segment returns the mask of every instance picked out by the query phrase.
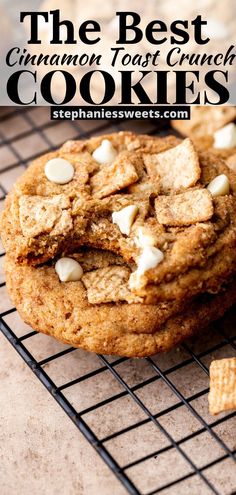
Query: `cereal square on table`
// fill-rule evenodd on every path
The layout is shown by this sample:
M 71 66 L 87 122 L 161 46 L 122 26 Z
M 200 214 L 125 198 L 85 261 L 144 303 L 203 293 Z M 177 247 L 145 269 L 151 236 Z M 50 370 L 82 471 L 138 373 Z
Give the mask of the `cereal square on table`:
M 209 401 L 209 407 L 210 413 L 214 415 L 224 411 L 230 410 L 236 408 L 236 357 L 232 358 L 229 358 L 218 360 L 213 361 L 210 366 L 210 391 L 208 399 Z

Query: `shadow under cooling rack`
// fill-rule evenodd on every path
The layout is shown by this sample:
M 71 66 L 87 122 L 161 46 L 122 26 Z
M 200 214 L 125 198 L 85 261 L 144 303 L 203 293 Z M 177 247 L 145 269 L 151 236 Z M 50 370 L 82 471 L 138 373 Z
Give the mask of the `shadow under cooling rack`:
M 208 369 L 211 359 L 236 355 L 235 313 L 233 309 L 198 340 L 192 340 L 167 354 L 139 360 L 95 355 L 57 343 L 50 338 L 39 334 L 22 323 L 15 309 L 11 305 L 6 292 L 4 275 L 0 281 L 0 323 L 1 331 L 73 422 L 93 446 L 130 494 L 143 494 L 148 495 L 160 493 L 164 495 L 212 493 L 222 495 L 235 493 L 236 484 L 235 471 L 235 421 L 236 413 L 221 414 L 216 419 L 209 416 L 207 397 L 209 389 Z M 44 152 L 54 149 L 68 139 L 84 138 L 94 134 L 129 129 L 137 132 L 164 133 L 168 130 L 168 122 L 162 124 L 126 122 L 116 124 L 109 122 L 50 122 L 48 108 L 26 109 L 6 109 L 0 120 L 1 155 L 0 176 L 0 203 L 29 162 Z M 4 257 L 3 248 L 0 252 L 0 262 Z

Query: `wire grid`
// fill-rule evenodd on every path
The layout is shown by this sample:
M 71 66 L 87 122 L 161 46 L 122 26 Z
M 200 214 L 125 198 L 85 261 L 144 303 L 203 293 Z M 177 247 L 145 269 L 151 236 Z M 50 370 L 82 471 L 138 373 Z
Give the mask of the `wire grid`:
M 83 351 L 56 343 L 48 337 L 39 334 L 21 323 L 7 296 L 4 279 L 1 274 L 0 285 L 0 326 L 3 333 L 23 359 L 125 487 L 128 493 L 151 495 L 159 493 L 166 495 L 178 493 L 205 494 L 212 493 L 220 495 L 236 493 L 235 462 L 236 446 L 232 431 L 235 426 L 235 412 L 222 414 L 215 419 L 209 416 L 207 406 L 209 364 L 214 357 L 236 356 L 236 339 L 234 310 L 197 341 L 191 340 L 166 355 L 139 360 L 101 356 L 95 357 Z M 0 182 L 0 206 L 14 180 L 21 174 L 30 161 L 44 152 L 55 149 L 67 139 L 83 138 L 98 133 L 109 132 L 127 129 L 142 132 L 165 134 L 168 129 L 168 121 L 159 124 L 127 122 L 114 123 L 108 122 L 51 122 L 48 108 L 26 109 L 2 108 L 0 126 L 1 149 Z M 75 354 L 79 352 L 79 361 L 87 364 L 80 373 L 77 364 L 66 378 L 61 370 L 69 366 L 67 355 L 72 363 Z M 5 257 L 1 246 L 0 261 Z M 44 356 L 42 350 L 45 345 L 46 349 Z

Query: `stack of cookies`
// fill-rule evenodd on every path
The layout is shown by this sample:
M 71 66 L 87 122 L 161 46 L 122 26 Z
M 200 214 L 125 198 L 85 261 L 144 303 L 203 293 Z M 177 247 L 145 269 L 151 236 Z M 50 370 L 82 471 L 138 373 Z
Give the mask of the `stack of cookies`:
M 234 279 L 236 268 L 236 176 L 221 158 L 209 151 L 199 151 L 189 138 L 182 140 L 172 137 L 153 137 L 122 132 L 93 138 L 87 141 L 68 141 L 57 151 L 43 156 L 30 165 L 7 198 L 1 221 L 1 233 L 6 252 L 5 270 L 8 290 L 22 318 L 36 330 L 49 334 L 66 343 L 99 353 L 141 357 L 168 350 L 185 338 L 203 329 L 212 321 L 220 317 L 236 300 L 236 283 Z

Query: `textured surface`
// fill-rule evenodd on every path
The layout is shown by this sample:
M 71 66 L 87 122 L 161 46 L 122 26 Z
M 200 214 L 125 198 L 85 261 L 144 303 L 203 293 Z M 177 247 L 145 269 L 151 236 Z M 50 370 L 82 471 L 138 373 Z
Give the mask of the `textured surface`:
M 87 290 L 87 295 L 89 303 L 93 304 L 100 303 L 104 303 L 114 301 L 126 301 L 131 303 L 134 302 L 142 302 L 142 300 L 132 294 L 128 288 L 128 281 L 130 274 L 130 270 L 125 267 L 113 265 L 107 268 L 103 268 L 89 272 L 82 277 L 82 280 Z
M 233 409 L 236 409 L 236 358 L 216 360 L 211 363 L 210 370 L 210 382 L 209 405 L 209 409 L 212 414 L 218 414 L 221 412 Z
M 56 195 L 50 198 L 37 196 L 29 196 L 25 195 L 20 197 L 19 204 L 19 216 L 22 232 L 25 237 L 34 237 L 40 234 L 49 232 L 52 235 L 58 235 L 69 232 L 73 227 L 71 216 L 70 202 L 66 196 L 60 195 Z
M 113 163 L 100 166 L 93 161 L 91 153 L 101 144 L 102 138 L 96 137 L 88 141 L 67 142 L 55 155 L 68 159 L 75 168 L 74 180 L 60 187 L 45 179 L 44 167 L 49 155 L 37 160 L 18 181 L 7 199 L 1 222 L 2 238 L 7 251 L 6 272 L 8 289 L 24 320 L 37 330 L 48 333 L 67 343 L 97 352 L 130 356 L 143 356 L 169 349 L 194 332 L 199 326 L 203 327 L 221 315 L 234 301 L 234 285 L 228 286 L 235 271 L 236 251 L 236 175 L 223 163 L 210 154 L 198 154 L 188 138 L 180 144 L 174 137 L 156 138 L 124 132 L 107 136 L 118 153 Z M 144 273 L 137 284 L 128 284 L 142 250 L 137 243 L 137 232 L 140 227 L 148 228 L 164 258 L 158 266 Z M 59 282 L 54 266 L 56 260 L 44 265 L 37 265 L 57 255 L 80 256 L 84 274 L 82 281 L 64 284 Z M 150 164 L 150 156 L 154 158 L 156 168 L 160 165 L 156 193 L 141 196 L 139 191 L 127 193 L 124 189 L 117 195 L 118 190 L 138 181 L 140 185 L 152 179 L 153 169 L 144 168 L 145 159 Z M 129 236 L 123 235 L 117 225 L 113 225 L 111 214 L 130 204 L 136 204 L 138 211 Z M 229 195 L 212 199 L 205 186 L 223 170 L 229 176 L 231 191 Z M 178 175 L 169 174 L 169 164 L 177 167 Z M 159 186 L 166 195 L 159 195 Z
M 212 135 L 215 131 L 224 126 L 228 123 L 236 119 L 236 107 L 232 106 L 217 107 L 209 106 L 201 107 L 197 106 L 191 108 L 191 120 L 187 121 L 175 120 L 177 121 L 172 121 L 172 127 L 178 131 L 184 136 L 199 137 L 201 138 L 207 135 Z
M 103 303 L 96 306 L 88 304 L 86 290 L 82 282 L 76 282 L 60 283 L 53 267 L 33 267 L 22 265 L 17 265 L 8 257 L 5 264 L 6 279 L 8 290 L 22 318 L 35 329 L 53 336 L 66 343 L 99 353 L 141 357 L 169 350 L 189 336 L 218 318 L 236 301 L 236 282 L 231 283 L 221 294 L 214 296 L 208 296 L 191 301 L 186 301 L 145 305 L 139 303 L 123 304 L 110 304 Z M 110 281 L 106 284 L 105 299 L 109 291 Z M 86 285 L 90 288 L 89 280 Z M 109 272 L 109 267 L 104 270 Z
M 115 495 L 126 495 L 126 491 L 82 435 L 50 396 L 28 368 L 17 355 L 15 351 L 0 332 L 0 376 L 1 426 L 0 430 L 1 440 L 1 495 L 14 495 L 17 489 L 18 495 L 42 494 L 49 495 L 55 494 L 62 495 L 66 493 L 70 495 L 98 495 L 98 486 L 104 495 L 110 495 L 111 482 Z M 77 355 L 77 359 L 70 358 L 66 363 L 68 373 L 73 373 L 74 366 L 78 369 L 82 360 L 86 362 L 86 355 Z M 55 347 L 50 339 L 46 339 L 40 344 L 41 352 L 52 352 Z
M 236 147 L 228 148 L 214 148 L 214 132 L 228 124 L 228 123 L 236 121 L 236 106 L 231 106 L 211 107 L 208 106 L 204 107 L 191 107 L 191 119 L 187 121 L 176 120 L 178 121 L 172 121 L 172 127 L 184 136 L 190 136 L 198 150 L 207 150 L 217 157 L 224 159 L 230 168 L 235 172 L 236 168 L 235 161 Z
M 96 174 L 92 177 L 91 182 L 92 193 L 95 197 L 100 198 L 106 197 L 127 187 L 136 182 L 139 178 L 135 168 L 132 163 L 130 163 L 129 157 L 125 152 L 117 161 L 115 160 L 113 164 L 109 166 L 102 166 L 101 170 Z
M 155 206 L 157 218 L 160 224 L 172 226 L 179 226 L 190 225 L 194 223 L 203 222 L 208 220 L 212 217 L 214 210 L 211 195 L 206 189 L 196 189 L 194 190 L 176 195 L 170 195 L 169 197 L 159 196 L 155 201 Z
M 157 181 L 160 180 L 161 193 L 176 192 L 182 189 L 186 189 L 195 185 L 200 178 L 201 170 L 199 163 L 198 155 L 192 143 L 188 138 L 179 145 L 171 149 L 161 153 L 149 155 L 149 154 L 144 155 L 144 163 L 151 180 Z
M 44 156 L 34 162 L 16 184 L 12 192 L 7 199 L 1 222 L 2 239 L 8 253 L 22 263 L 38 264 L 62 253 L 67 254 L 83 245 L 112 251 L 123 257 L 124 263 L 131 262 L 135 263 L 141 252 L 135 241 L 137 227 L 151 225 L 156 232 L 156 246 L 164 253 L 164 261 L 156 268 L 149 270 L 145 275 L 142 290 L 132 289 L 135 295 L 142 297 L 144 303 L 155 304 L 161 300 L 187 297 L 184 288 L 187 279 L 189 297 L 205 290 L 217 291 L 234 270 L 234 248 L 236 244 L 236 203 L 235 199 L 236 175 L 217 157 L 208 153 L 197 154 L 188 138 L 179 145 L 179 141 L 174 137 L 158 138 L 128 133 L 121 133 L 107 136 L 119 153 L 113 164 L 99 166 L 92 160 L 91 153 L 101 143 L 102 138 L 96 137 L 88 141 L 67 142 L 55 155 L 69 160 L 74 164 L 76 172 L 73 180 L 68 184 L 60 186 L 51 183 L 45 178 L 44 167 L 49 155 Z M 204 189 L 215 176 L 225 172 L 230 179 L 231 195 L 215 198 L 213 207 L 208 192 L 196 191 L 189 186 L 196 185 Z M 112 212 L 119 210 L 132 203 L 139 208 L 129 236 L 124 236 L 116 225 L 112 224 Z M 134 182 L 141 187 L 149 181 L 158 186 L 155 191 L 148 188 L 146 195 L 139 190 L 127 192 L 124 186 L 130 186 Z M 152 169 L 145 169 L 146 160 L 150 163 L 150 156 L 154 159 L 156 168 L 160 165 L 160 176 L 152 182 Z M 166 194 L 155 201 L 167 204 L 171 204 L 171 208 L 160 208 L 153 209 L 153 200 L 159 193 L 160 186 Z M 177 169 L 180 175 L 169 174 L 169 166 Z M 86 169 L 86 178 L 80 180 L 80 174 Z M 189 199 L 186 205 L 185 195 L 180 193 L 187 188 L 186 194 Z M 176 187 L 180 194 L 172 199 L 172 194 L 176 192 Z M 194 202 L 194 198 L 198 193 L 200 197 Z M 170 213 L 174 221 L 170 222 Z M 121 186 L 123 191 L 117 193 Z M 222 254 L 225 249 L 227 256 Z M 202 195 L 204 200 L 200 201 Z

